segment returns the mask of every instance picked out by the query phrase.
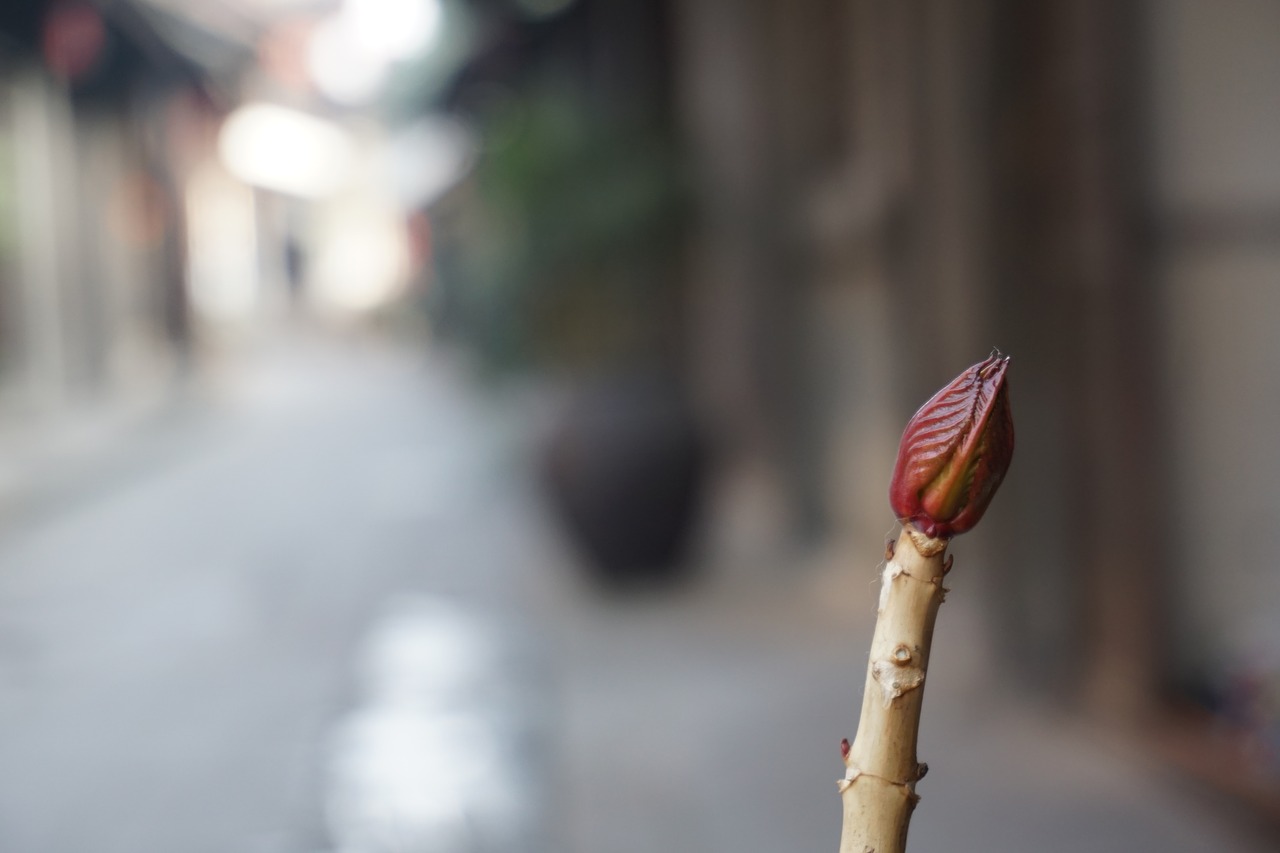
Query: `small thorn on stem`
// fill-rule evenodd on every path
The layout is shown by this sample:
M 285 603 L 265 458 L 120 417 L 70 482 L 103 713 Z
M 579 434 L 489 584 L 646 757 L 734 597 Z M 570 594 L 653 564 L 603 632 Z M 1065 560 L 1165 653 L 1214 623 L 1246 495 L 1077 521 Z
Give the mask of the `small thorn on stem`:
M 851 749 L 850 741 L 846 738 L 841 740 L 840 747 L 841 754 L 843 759 L 848 759 Z
M 915 782 L 923 779 L 930 769 L 927 763 L 922 762 L 917 765 Z
M 945 559 L 942 570 L 942 574 L 945 575 L 949 573 L 952 567 L 954 559 L 954 554 L 948 554 Z
M 893 559 L 896 551 L 896 544 L 894 540 L 888 537 L 885 542 L 885 551 L 884 555 L 886 561 Z

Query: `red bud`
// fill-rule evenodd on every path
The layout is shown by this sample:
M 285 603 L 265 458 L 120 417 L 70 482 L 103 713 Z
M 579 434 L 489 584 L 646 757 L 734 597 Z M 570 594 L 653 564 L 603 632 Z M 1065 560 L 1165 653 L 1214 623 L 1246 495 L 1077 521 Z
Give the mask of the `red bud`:
M 968 531 L 980 520 L 1009 467 L 1014 447 L 1014 434 L 1006 376 L 1009 357 L 995 355 L 969 368 L 931 398 L 912 417 L 904 431 L 890 489 L 890 503 L 897 517 L 905 524 L 909 522 L 928 537 L 947 538 Z

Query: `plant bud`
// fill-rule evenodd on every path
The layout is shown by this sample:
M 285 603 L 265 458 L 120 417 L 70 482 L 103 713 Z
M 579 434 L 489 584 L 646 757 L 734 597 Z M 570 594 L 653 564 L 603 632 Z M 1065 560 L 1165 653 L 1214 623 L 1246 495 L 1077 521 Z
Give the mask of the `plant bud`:
M 1009 358 L 998 354 L 968 368 L 915 412 L 904 431 L 890 488 L 890 503 L 897 517 L 932 538 L 947 538 L 968 531 L 980 520 L 1009 467 L 1014 447 L 1014 434 L 1006 376 Z

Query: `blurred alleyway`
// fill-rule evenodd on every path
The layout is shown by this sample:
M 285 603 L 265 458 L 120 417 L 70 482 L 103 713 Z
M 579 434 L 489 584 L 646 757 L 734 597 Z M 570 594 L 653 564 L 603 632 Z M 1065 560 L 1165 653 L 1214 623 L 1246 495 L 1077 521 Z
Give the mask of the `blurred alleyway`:
M 852 733 L 874 598 L 876 543 L 814 557 L 808 570 L 727 584 L 717 571 L 679 595 L 608 599 L 579 586 L 570 553 L 544 517 L 528 474 L 529 397 L 479 397 L 446 366 L 379 343 L 294 341 L 238 376 L 232 370 L 198 396 L 201 418 L 167 417 L 137 438 L 127 466 L 73 479 L 30 512 L 7 516 L 0 541 L 0 850 L 12 853 L 495 851 L 599 852 L 832 850 L 839 833 L 837 740 Z M 1261 851 L 1269 848 L 1243 823 L 1157 771 L 1131 741 L 1114 742 L 1013 700 L 982 665 L 974 587 L 966 588 L 962 544 L 951 598 L 941 620 L 920 752 L 934 766 L 911 832 L 920 851 Z
M 321 808 L 326 778 L 342 772 L 326 766 L 326 740 L 345 713 L 359 704 L 359 643 L 392 597 L 417 591 L 468 603 L 476 618 L 514 608 L 530 568 L 525 504 L 498 475 L 496 420 L 479 418 L 444 380 L 402 355 L 311 346 L 275 354 L 245 382 L 231 376 L 200 405 L 214 409 L 200 418 L 169 417 L 131 454 L 132 476 L 111 471 L 112 483 L 83 482 L 7 526 L 0 573 L 0 679 L 0 848 L 7 851 L 314 850 L 327 846 Z
M 573 853 L 833 850 L 839 828 L 839 738 L 854 735 L 883 535 L 892 534 L 884 490 L 903 423 L 931 390 L 994 346 L 1012 355 L 1017 457 L 983 526 L 957 543 L 953 591 L 940 620 L 920 747 L 932 767 L 912 829 L 913 851 L 1276 851 L 1280 812 L 1280 458 L 1272 448 L 1280 427 L 1280 4 L 1251 0 L 1153 3 L 902 0 L 30 0 L 0 5 L 0 853 L 377 853 L 381 851 Z

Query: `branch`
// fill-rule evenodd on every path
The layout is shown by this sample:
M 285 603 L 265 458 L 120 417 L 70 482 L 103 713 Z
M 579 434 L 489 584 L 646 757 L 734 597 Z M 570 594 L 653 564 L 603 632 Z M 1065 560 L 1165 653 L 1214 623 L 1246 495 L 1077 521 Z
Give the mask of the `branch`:
M 877 620 L 868 663 L 861 716 L 855 741 L 845 752 L 846 776 L 839 781 L 845 816 L 839 853 L 903 853 L 910 818 L 917 800 L 915 785 L 928 769 L 918 761 L 916 752 L 922 703 L 935 621 L 946 592 L 942 580 L 952 561 L 944 557 L 947 541 L 929 538 L 908 526 L 887 552 Z

